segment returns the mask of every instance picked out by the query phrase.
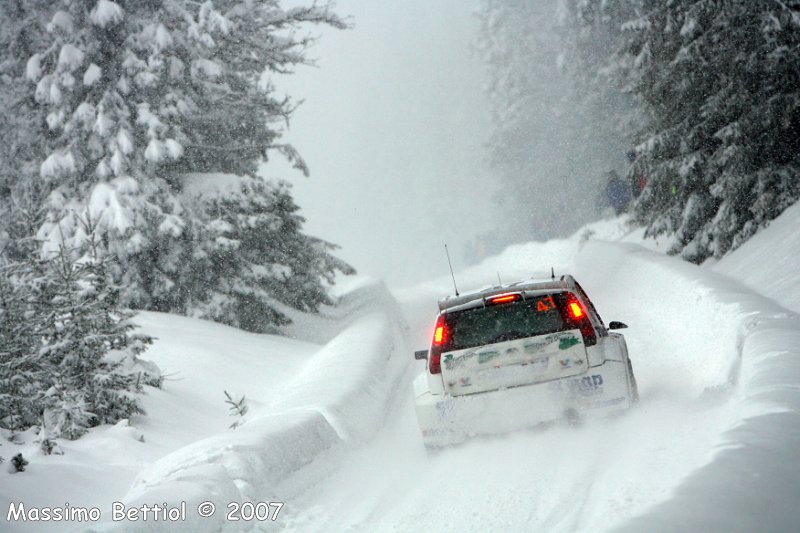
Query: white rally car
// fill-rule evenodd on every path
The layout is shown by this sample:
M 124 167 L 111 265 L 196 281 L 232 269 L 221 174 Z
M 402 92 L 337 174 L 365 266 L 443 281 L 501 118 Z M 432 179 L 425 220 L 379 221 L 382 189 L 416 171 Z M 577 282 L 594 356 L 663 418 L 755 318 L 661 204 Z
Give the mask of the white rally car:
M 454 444 L 474 435 L 502 433 L 565 418 L 571 421 L 592 414 L 612 414 L 629 408 L 639 397 L 624 337 L 608 330 L 628 327 L 620 322 L 612 322 L 606 327 L 585 292 L 571 275 L 559 279 L 523 281 L 441 300 L 431 348 L 416 352 L 416 359 L 427 359 L 427 368 L 414 382 L 417 416 L 426 447 L 436 447 Z

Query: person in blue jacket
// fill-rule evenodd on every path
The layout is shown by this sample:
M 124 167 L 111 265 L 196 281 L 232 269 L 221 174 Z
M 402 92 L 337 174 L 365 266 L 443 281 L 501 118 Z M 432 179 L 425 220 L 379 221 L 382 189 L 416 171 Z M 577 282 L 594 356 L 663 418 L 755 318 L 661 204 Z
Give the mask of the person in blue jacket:
M 616 215 L 618 215 L 626 211 L 631 200 L 631 190 L 629 184 L 620 178 L 616 171 L 612 170 L 607 173 L 606 189 L 606 193 L 609 205 L 614 209 Z

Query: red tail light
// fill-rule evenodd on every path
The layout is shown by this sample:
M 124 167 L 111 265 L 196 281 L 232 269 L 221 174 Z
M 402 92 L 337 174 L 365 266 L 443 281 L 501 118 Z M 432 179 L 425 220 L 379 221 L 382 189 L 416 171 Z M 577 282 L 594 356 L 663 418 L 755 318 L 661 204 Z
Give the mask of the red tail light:
M 579 303 L 575 302 L 569 302 L 569 308 L 570 312 L 573 318 L 578 319 L 584 316 L 584 312 Z
M 583 338 L 586 347 L 595 345 L 597 341 L 595 332 L 587 315 L 583 307 L 573 294 L 568 293 L 566 305 L 568 318 L 568 322 L 579 328 Z
M 434 335 L 434 344 L 440 344 L 443 342 L 444 338 L 444 326 L 437 326 Z
M 433 342 L 431 347 L 429 361 L 429 369 L 431 374 L 437 374 L 441 373 L 441 355 L 443 346 L 447 339 L 447 331 L 444 318 L 444 315 L 439 315 L 435 326 Z

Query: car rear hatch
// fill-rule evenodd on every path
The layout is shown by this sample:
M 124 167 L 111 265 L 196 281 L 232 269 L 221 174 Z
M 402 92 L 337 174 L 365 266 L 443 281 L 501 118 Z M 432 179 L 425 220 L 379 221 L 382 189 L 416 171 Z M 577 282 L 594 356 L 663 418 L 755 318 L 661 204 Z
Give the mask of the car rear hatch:
M 568 294 L 555 293 L 525 297 L 520 294 L 514 298 L 496 297 L 486 301 L 485 305 L 451 312 L 446 315 L 447 341 L 441 356 L 441 369 L 444 386 L 449 394 L 457 396 L 544 382 L 580 374 L 588 369 L 586 347 L 580 319 L 576 320 L 569 313 L 568 305 L 573 303 Z

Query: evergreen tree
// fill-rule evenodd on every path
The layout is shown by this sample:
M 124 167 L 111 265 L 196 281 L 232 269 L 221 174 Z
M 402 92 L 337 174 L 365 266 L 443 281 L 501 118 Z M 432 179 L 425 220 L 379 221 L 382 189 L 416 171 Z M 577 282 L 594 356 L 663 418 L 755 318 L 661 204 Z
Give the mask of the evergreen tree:
M 247 0 L 120 2 L 109 0 L 16 1 L 4 14 L 13 29 L 1 34 L 4 43 L 13 43 L 4 60 L 4 101 L 22 100 L 27 126 L 16 133 L 0 128 L 27 150 L 23 153 L 2 152 L 4 173 L 0 188 L 0 202 L 8 206 L 21 198 L 45 207 L 44 219 L 36 231 L 45 253 L 57 254 L 62 244 L 82 256 L 87 253 L 87 236 L 79 221 L 92 218 L 114 279 L 123 287 L 122 303 L 135 307 L 220 317 L 260 331 L 284 315 L 270 309 L 255 325 L 252 318 L 205 312 L 214 293 L 244 302 L 242 294 L 260 290 L 259 305 L 268 299 L 314 309 L 327 298 L 318 296 L 334 269 L 350 272 L 350 268 L 328 254 L 333 246 L 302 235 L 300 223 L 283 225 L 295 246 L 271 253 L 299 278 L 264 284 L 262 277 L 248 274 L 253 258 L 245 248 L 227 249 L 228 263 L 241 265 L 227 269 L 244 279 L 226 279 L 207 273 L 211 263 L 201 256 L 215 244 L 201 240 L 215 234 L 214 228 L 206 228 L 205 207 L 185 204 L 184 187 L 191 173 L 232 174 L 256 179 L 256 168 L 273 153 L 281 153 L 307 174 L 306 166 L 291 146 L 280 143 L 281 123 L 287 121 L 295 106 L 288 98 L 277 97 L 270 76 L 306 62 L 305 49 L 313 40 L 298 31 L 307 24 L 325 24 L 344 29 L 345 23 L 324 4 L 283 10 L 276 0 Z M 248 186 L 262 207 L 281 206 L 280 186 Z M 9 164 L 12 159 L 27 169 L 28 175 Z M 246 314 L 251 306 L 238 304 L 233 307 Z M 281 239 L 258 244 L 262 250 Z M 241 209 L 233 201 L 226 209 Z M 287 295 L 302 288 L 306 293 Z M 308 260 L 308 267 L 295 266 Z
M 598 138 L 619 140 L 618 148 L 634 144 L 637 158 L 627 174 L 630 182 L 644 176 L 648 183 L 635 205 L 635 218 L 647 226 L 647 235 L 675 234 L 678 240 L 671 251 L 697 263 L 734 249 L 800 197 L 800 1 L 783 2 L 716 0 L 683 0 L 661 3 L 638 0 L 562 0 L 557 18 L 545 3 L 508 3 L 485 0 L 484 9 L 494 105 L 499 110 L 492 148 L 496 164 L 511 185 L 525 193 L 524 182 L 546 184 L 537 173 L 571 172 L 588 184 L 588 174 L 577 167 L 550 166 L 546 153 L 571 154 L 560 147 L 572 145 L 582 153 L 568 156 L 601 163 L 605 159 L 594 148 L 613 145 Z M 571 105 L 577 121 L 569 121 L 570 111 L 558 118 L 561 126 L 574 132 L 563 139 L 536 137 L 548 114 L 555 115 Z M 566 88 L 552 94 L 553 82 Z M 550 189 L 564 188 L 567 179 Z M 551 67 L 556 56 L 559 69 Z
M 648 174 L 649 184 L 636 208 L 636 216 L 648 226 L 648 234 L 675 233 L 678 241 L 672 251 L 698 263 L 711 256 L 719 257 L 742 243 L 800 197 L 800 2 L 688 0 L 650 5 L 626 25 L 627 43 L 622 56 L 634 89 L 650 109 L 649 121 L 641 134 L 639 152 L 643 155 L 634 171 Z
M 195 205 L 191 218 L 196 221 L 192 233 L 200 245 L 193 260 L 193 268 L 187 274 L 197 277 L 197 281 L 183 284 L 192 287 L 200 286 L 205 290 L 185 295 L 196 302 L 187 307 L 198 309 L 202 316 L 251 331 L 274 332 L 274 326 L 290 323 L 281 309 L 287 307 L 316 313 L 321 305 L 333 304 L 319 280 L 321 275 L 327 284 L 333 284 L 335 272 L 352 273 L 352 268 L 327 253 L 333 246 L 327 242 L 302 234 L 300 230 L 304 219 L 297 214 L 298 208 L 291 197 L 289 184 L 285 182 L 269 183 L 251 177 L 193 175 L 188 178 L 199 182 L 186 189 L 187 205 Z M 223 177 L 228 181 L 220 186 Z
M 43 204 L 44 187 L 39 178 L 39 166 L 36 159 L 44 152 L 46 138 L 40 134 L 40 117 L 37 112 L 34 96 L 25 83 L 26 60 L 33 55 L 36 44 L 42 40 L 43 22 L 38 8 L 43 7 L 41 2 L 15 0 L 4 3 L 0 10 L 0 108 L 5 110 L 3 124 L 0 128 L 0 240 L 13 237 L 8 234 L 9 225 L 20 226 L 20 221 L 11 220 L 11 214 L 19 209 L 29 209 L 35 204 L 34 212 Z
M 9 262 L 4 259 L 5 255 L 0 253 L 0 427 L 15 429 L 22 429 L 38 423 L 40 411 L 36 406 L 36 397 L 43 387 L 41 380 L 40 368 L 34 355 L 38 350 L 36 331 L 36 317 L 30 304 L 29 273 L 23 264 Z
M 24 429 L 33 425 L 45 424 L 49 435 L 76 439 L 89 427 L 104 423 L 112 423 L 142 411 L 133 393 L 141 391 L 144 384 L 160 387 L 161 379 L 157 366 L 137 358 L 152 341 L 149 337 L 134 333 L 129 313 L 118 308 L 118 287 L 110 283 L 104 262 L 90 259 L 76 264 L 63 246 L 57 255 L 48 259 L 29 258 L 25 263 L 8 261 L 4 256 L 0 267 L 6 275 L 0 283 L 0 425 L 12 429 Z M 91 249 L 97 249 L 97 242 L 90 236 Z

